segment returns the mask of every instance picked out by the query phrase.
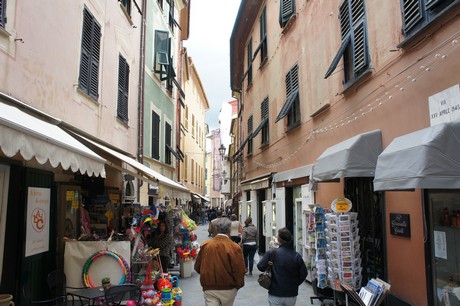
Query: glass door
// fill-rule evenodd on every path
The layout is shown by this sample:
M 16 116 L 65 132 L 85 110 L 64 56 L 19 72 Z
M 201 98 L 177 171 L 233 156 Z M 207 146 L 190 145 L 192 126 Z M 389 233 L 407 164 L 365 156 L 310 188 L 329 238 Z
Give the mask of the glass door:
M 445 191 L 447 192 L 429 192 L 430 218 L 431 227 L 430 231 L 432 267 L 434 306 L 447 305 L 451 306 L 456 305 L 460 305 L 460 192 Z

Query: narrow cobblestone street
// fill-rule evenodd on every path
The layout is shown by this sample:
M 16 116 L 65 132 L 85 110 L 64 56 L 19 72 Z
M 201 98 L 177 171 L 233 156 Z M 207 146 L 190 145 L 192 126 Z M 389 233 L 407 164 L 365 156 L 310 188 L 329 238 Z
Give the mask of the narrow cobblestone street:
M 245 286 L 239 290 L 234 304 L 235 306 L 264 305 L 268 305 L 267 298 L 267 290 L 263 289 L 257 282 L 257 278 L 260 273 L 255 266 L 254 269 L 254 276 L 245 275 Z M 193 306 L 204 305 L 204 300 L 201 286 L 199 280 L 199 274 L 193 271 L 191 277 L 187 278 L 180 278 L 179 285 L 183 293 L 182 306 Z M 297 305 L 310 305 L 310 296 L 313 296 L 312 286 L 307 282 L 306 282 L 299 287 L 299 295 L 297 299 Z M 208 225 L 200 225 L 194 232 L 197 236 L 200 243 L 208 239 L 207 234 Z M 320 305 L 319 301 L 315 300 L 313 305 Z

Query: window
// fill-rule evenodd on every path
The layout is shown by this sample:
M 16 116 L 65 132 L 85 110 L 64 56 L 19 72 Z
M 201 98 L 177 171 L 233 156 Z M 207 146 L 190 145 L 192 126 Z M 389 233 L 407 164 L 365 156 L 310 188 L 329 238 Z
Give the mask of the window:
M 7 21 L 6 14 L 6 0 L 0 0 L 0 27 L 5 27 L 6 21 Z
M 153 111 L 152 112 L 152 129 L 152 133 L 151 138 L 152 136 L 151 151 L 151 157 L 158 160 L 159 159 L 159 155 L 160 135 L 160 118 L 158 114 Z
M 280 0 L 280 11 L 279 22 L 281 27 L 284 27 L 295 12 L 295 0 Z
M 248 135 L 251 135 L 251 137 L 248 137 L 247 142 L 247 154 L 250 155 L 253 153 L 253 138 L 252 134 L 253 130 L 253 116 L 251 115 L 248 120 L 247 125 L 248 123 Z
M 119 0 L 119 1 L 121 4 L 126 10 L 129 16 L 131 16 L 131 0 Z
M 247 84 L 249 87 L 252 83 L 252 62 L 253 58 L 252 51 L 252 39 L 251 39 L 248 44 L 247 47 L 247 64 L 248 68 L 247 73 Z
M 161 8 L 159 9 L 163 9 L 163 0 L 157 0 L 158 4 L 158 6 Z
M 172 64 L 170 61 L 170 43 L 169 34 L 167 31 L 163 31 L 155 30 L 154 55 L 154 72 L 160 74 L 160 80 L 162 81 L 168 79 L 169 74 L 170 70 L 170 64 Z
M 98 76 L 99 64 L 100 50 L 101 30 L 100 26 L 90 12 L 85 7 L 83 14 L 83 27 L 82 32 L 81 55 L 79 78 L 79 87 L 84 93 L 88 94 L 91 98 L 96 99 L 98 98 Z
M 192 132 L 192 137 L 195 138 L 195 117 L 193 113 L 192 115 L 192 120 L 191 124 Z
M 264 100 L 261 104 L 261 122 L 257 128 L 253 131 L 252 138 L 256 137 L 261 130 L 262 132 L 262 139 L 261 144 L 263 145 L 268 144 L 268 97 L 264 99 Z
M 117 113 L 117 117 L 127 124 L 128 122 L 128 108 L 129 86 L 129 66 L 127 62 L 123 56 L 119 55 L 119 64 L 118 87 L 118 92 Z
M 261 63 L 266 59 L 268 55 L 267 45 L 267 41 L 266 22 L 266 8 L 265 6 L 260 17 L 260 47 L 259 45 L 261 56 Z
M 169 165 L 171 165 L 172 161 L 171 157 L 172 153 L 171 142 L 172 131 L 171 126 L 170 124 L 166 122 L 165 125 L 165 163 Z
M 337 66 L 339 61 L 343 56 L 344 74 L 344 83 L 345 85 L 356 80 L 369 69 L 369 58 L 367 36 L 367 31 L 365 11 L 364 0 L 345 0 L 339 8 L 339 14 L 341 34 L 341 46 L 332 63 L 326 73 L 325 78 L 327 78 L 333 73 Z
M 180 28 L 178 23 L 175 19 L 174 6 L 174 0 L 169 0 L 170 7 L 169 12 L 169 18 L 168 22 L 172 33 L 174 33 L 174 27 L 177 26 Z
M 403 32 L 406 37 L 416 33 L 426 26 L 430 22 L 438 17 L 449 9 L 454 5 L 460 3 L 460 0 L 401 0 L 401 5 L 403 24 Z
M 300 124 L 300 101 L 299 90 L 298 67 L 297 63 L 286 75 L 285 81 L 286 85 L 286 100 L 282 108 L 275 121 L 275 123 L 287 116 L 287 125 L 288 129 L 292 128 Z
M 184 125 L 185 123 L 185 128 L 188 130 L 189 113 L 189 111 L 188 106 L 186 106 L 185 109 L 185 120 Z
M 261 145 L 265 145 L 269 143 L 269 125 L 268 121 L 269 117 L 269 103 L 268 97 L 262 102 L 261 109 L 261 118 L 263 123 L 262 128 L 262 140 Z

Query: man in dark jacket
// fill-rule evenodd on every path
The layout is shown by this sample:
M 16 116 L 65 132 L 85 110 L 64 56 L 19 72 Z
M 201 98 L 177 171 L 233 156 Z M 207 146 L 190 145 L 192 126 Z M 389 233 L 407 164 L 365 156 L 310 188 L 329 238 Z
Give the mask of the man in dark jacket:
M 287 228 L 278 229 L 277 241 L 280 247 L 266 252 L 256 267 L 261 271 L 265 271 L 267 269 L 272 253 L 275 252 L 273 260 L 273 265 L 271 269 L 272 279 L 271 285 L 268 292 L 268 301 L 270 306 L 281 305 L 291 306 L 295 305 L 298 293 L 298 288 L 306 279 L 308 272 L 304 261 L 301 255 L 292 249 L 292 236 L 290 232 Z
M 216 218 L 215 223 L 217 232 L 216 236 L 202 243 L 195 262 L 194 268 L 200 275 L 200 282 L 204 292 L 205 301 L 205 305 L 213 305 L 232 306 L 235 299 L 238 289 L 244 286 L 244 281 L 245 267 L 241 248 L 229 238 L 231 222 L 228 218 Z

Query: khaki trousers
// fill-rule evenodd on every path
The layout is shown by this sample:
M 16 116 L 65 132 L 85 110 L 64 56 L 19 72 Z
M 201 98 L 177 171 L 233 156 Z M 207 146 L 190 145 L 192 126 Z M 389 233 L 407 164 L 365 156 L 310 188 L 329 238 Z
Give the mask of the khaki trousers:
M 208 290 L 204 291 L 204 295 L 205 303 L 206 306 L 233 306 L 234 300 L 235 300 L 238 289 L 234 288 L 235 289 L 225 290 Z

